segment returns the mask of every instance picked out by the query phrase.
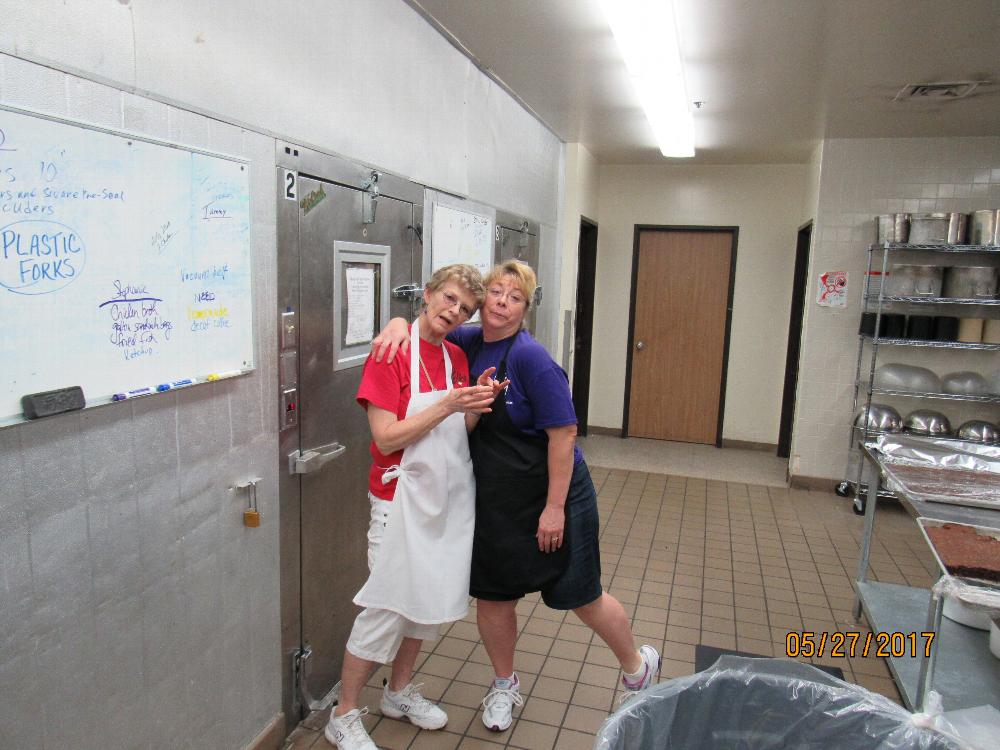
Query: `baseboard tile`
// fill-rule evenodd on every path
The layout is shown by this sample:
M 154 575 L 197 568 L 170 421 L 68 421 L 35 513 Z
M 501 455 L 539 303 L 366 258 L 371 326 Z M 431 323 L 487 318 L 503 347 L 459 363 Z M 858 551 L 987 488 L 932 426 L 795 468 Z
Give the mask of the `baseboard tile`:
M 621 428 L 604 427 L 588 425 L 587 430 L 588 435 L 602 435 L 620 437 L 621 435 Z
M 285 717 L 283 712 L 278 712 L 263 730 L 246 746 L 245 750 L 277 750 L 282 747 L 286 734 Z
M 752 450 L 776 454 L 778 446 L 774 444 L 750 441 L 736 440 L 723 438 L 722 443 L 722 448 L 732 448 L 737 449 Z
M 833 491 L 835 486 L 840 480 L 827 478 L 803 476 L 804 475 L 790 475 L 789 480 L 791 489 L 797 489 L 823 491 Z

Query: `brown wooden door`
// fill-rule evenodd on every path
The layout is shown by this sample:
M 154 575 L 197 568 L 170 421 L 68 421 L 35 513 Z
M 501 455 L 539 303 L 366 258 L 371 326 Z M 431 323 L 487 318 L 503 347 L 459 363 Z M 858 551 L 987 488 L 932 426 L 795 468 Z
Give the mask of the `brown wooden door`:
M 720 409 L 724 384 L 731 288 L 731 265 L 734 259 L 735 230 L 684 230 L 640 229 L 638 235 L 627 432 L 629 436 L 718 445 L 721 439 Z

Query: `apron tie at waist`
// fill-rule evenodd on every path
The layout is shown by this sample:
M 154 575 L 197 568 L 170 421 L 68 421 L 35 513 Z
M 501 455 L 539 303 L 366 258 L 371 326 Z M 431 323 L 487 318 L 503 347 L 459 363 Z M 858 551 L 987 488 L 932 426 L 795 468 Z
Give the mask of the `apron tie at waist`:
M 394 464 L 383 471 L 381 482 L 386 485 L 403 474 L 403 469 L 398 465 Z

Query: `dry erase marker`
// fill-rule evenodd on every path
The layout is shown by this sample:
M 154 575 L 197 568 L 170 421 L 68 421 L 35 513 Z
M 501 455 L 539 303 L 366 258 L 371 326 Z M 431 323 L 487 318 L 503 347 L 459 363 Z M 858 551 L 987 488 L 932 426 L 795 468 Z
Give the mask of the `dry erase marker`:
M 152 388 L 143 388 L 130 391 L 127 393 L 120 393 L 112 395 L 112 401 L 120 401 L 144 395 L 148 394 L 152 392 Z
M 211 374 L 207 377 L 207 381 L 214 381 L 220 379 L 236 376 L 242 374 L 242 370 L 231 371 Z
M 155 389 L 159 392 L 164 392 L 170 390 L 170 389 L 192 384 L 194 381 L 191 379 L 184 379 L 186 380 L 175 381 L 171 383 L 166 383 L 158 385 Z

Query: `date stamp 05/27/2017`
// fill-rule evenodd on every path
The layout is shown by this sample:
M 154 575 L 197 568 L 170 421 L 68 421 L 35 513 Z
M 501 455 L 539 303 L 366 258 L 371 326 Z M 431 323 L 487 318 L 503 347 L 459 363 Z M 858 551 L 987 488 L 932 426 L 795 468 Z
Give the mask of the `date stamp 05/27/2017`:
M 849 631 L 825 632 L 791 631 L 786 634 L 786 656 L 791 657 L 819 658 L 828 657 L 834 658 L 861 657 L 906 657 L 929 656 L 936 633 L 932 631 L 910 632 L 871 632 Z

